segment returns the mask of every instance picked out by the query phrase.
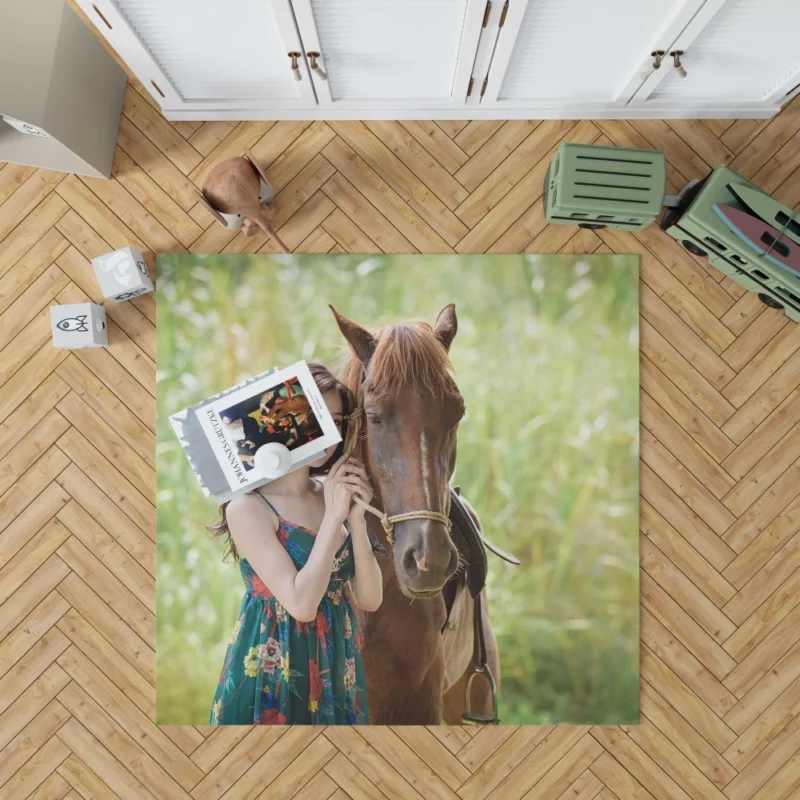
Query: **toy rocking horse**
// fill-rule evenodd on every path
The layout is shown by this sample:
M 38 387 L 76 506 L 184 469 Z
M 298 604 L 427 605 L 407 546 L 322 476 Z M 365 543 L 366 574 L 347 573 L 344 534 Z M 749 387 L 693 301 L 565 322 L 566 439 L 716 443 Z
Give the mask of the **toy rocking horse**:
M 259 227 L 277 243 L 282 252 L 288 253 L 289 249 L 268 222 L 275 214 L 275 209 L 270 205 L 275 193 L 269 182 L 265 173 L 249 150 L 245 150 L 243 156 L 226 159 L 215 166 L 208 175 L 200 199 L 217 221 L 229 230 L 243 229 L 246 236 L 251 237 Z

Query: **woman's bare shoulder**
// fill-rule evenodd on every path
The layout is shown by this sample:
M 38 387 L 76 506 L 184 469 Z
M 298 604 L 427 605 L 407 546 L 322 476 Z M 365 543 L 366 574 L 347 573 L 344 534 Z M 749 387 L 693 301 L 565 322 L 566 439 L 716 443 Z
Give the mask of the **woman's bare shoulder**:
M 273 527 L 277 529 L 277 519 L 275 513 L 264 499 L 258 496 L 257 492 L 252 492 L 237 497 L 230 501 L 227 507 L 226 514 L 229 524 L 232 523 L 237 526 L 255 521 L 263 522 L 267 520 L 273 522 Z

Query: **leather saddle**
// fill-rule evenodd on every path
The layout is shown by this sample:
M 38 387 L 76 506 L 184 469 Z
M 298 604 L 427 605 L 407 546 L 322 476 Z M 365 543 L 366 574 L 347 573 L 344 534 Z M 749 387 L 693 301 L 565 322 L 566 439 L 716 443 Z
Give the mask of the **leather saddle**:
M 448 637 L 459 635 L 462 614 L 453 612 L 455 608 L 466 610 L 460 596 L 468 591 L 473 600 L 473 650 L 466 690 L 465 707 L 462 722 L 475 725 L 498 724 L 497 703 L 497 686 L 488 662 L 483 626 L 482 598 L 481 593 L 485 586 L 488 569 L 486 551 L 490 551 L 509 563 L 519 565 L 519 559 L 490 543 L 484 536 L 469 508 L 461 498 L 459 490 L 457 486 L 450 490 L 450 506 L 449 515 L 452 525 L 451 536 L 465 566 L 465 570 L 459 570 L 445 586 L 443 592 L 447 613 L 446 621 L 442 633 L 446 654 L 448 650 Z M 484 676 L 492 689 L 493 713 L 491 717 L 471 711 L 470 689 L 473 679 L 479 675 Z
M 466 564 L 465 574 L 466 584 L 473 598 L 477 597 L 485 586 L 488 567 L 486 553 L 487 549 L 510 564 L 520 565 L 519 559 L 494 545 L 485 538 L 475 519 L 461 497 L 459 487 L 451 487 L 449 516 L 452 524 L 451 538 Z

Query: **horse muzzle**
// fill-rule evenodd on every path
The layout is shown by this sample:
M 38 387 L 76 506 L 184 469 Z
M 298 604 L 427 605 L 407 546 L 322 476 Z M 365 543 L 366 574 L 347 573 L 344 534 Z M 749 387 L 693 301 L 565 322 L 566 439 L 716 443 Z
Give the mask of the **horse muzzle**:
M 395 547 L 395 566 L 403 593 L 410 597 L 425 599 L 436 596 L 458 568 L 458 553 L 444 524 L 434 520 L 416 520 L 405 523 L 409 528 Z

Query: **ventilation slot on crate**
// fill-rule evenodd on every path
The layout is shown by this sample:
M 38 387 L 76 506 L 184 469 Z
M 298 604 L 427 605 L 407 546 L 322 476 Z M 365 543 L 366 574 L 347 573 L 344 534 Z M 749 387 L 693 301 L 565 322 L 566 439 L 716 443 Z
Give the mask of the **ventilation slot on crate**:
M 753 271 L 752 269 L 752 274 L 756 277 L 762 280 L 769 280 L 769 277 L 765 274 L 759 270 L 755 269 Z
M 582 190 L 576 190 L 575 198 L 591 200 L 604 200 L 633 205 L 648 205 L 648 195 L 653 189 L 653 161 L 634 158 L 615 158 L 584 155 L 578 155 L 575 161 L 581 165 L 576 167 L 575 187 L 588 187 Z M 620 177 L 628 180 L 629 186 L 624 183 L 614 179 Z M 627 196 L 619 197 L 617 191 L 627 192 Z M 636 198 L 636 193 L 643 193 L 640 199 Z M 586 192 L 579 195 L 577 191 Z

